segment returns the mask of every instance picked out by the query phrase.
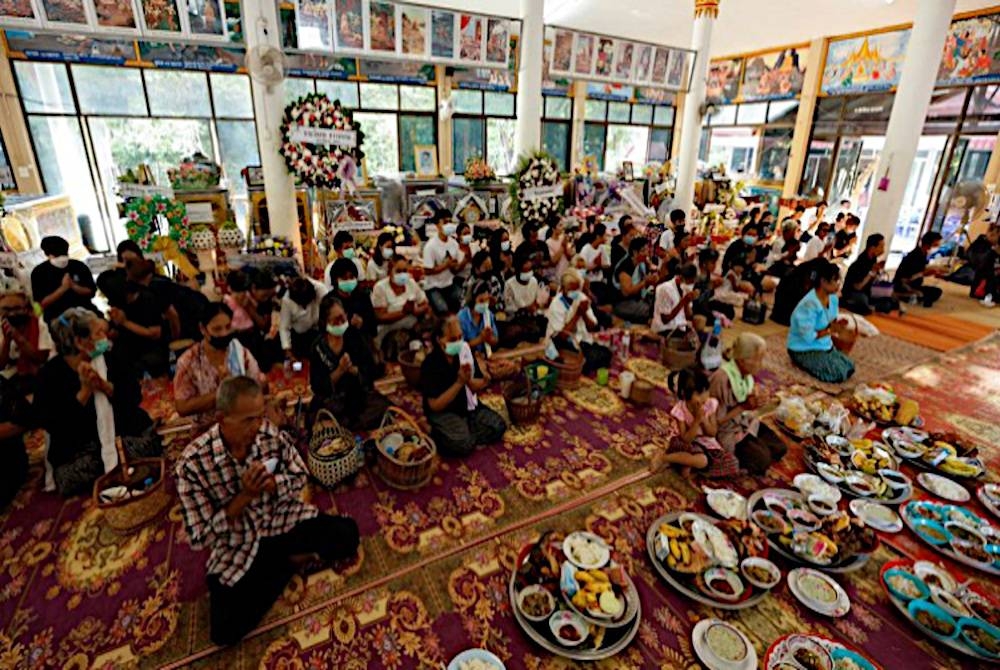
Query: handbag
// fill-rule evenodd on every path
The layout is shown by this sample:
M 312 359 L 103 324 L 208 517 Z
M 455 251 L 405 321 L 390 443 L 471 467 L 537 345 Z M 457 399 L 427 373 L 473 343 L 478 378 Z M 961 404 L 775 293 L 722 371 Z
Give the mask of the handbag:
M 893 283 L 889 280 L 887 275 L 883 273 L 873 282 L 871 289 L 871 299 L 879 299 L 892 298 L 894 294 L 894 288 Z
M 741 319 L 745 322 L 752 325 L 760 325 L 765 322 L 767 315 L 767 306 L 762 302 L 756 299 L 756 297 L 751 297 L 744 302 Z

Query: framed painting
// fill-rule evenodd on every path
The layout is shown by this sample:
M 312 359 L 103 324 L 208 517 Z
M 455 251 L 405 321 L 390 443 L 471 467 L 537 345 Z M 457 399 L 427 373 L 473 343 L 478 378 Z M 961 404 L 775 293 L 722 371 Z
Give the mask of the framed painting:
M 687 52 L 676 50 L 670 50 L 670 56 L 668 62 L 668 71 L 666 81 L 667 86 L 673 88 L 683 88 L 683 82 Z
M 40 13 L 34 1 L 35 0 L 0 0 L 0 18 L 2 18 L 5 24 L 10 24 L 30 26 L 36 26 L 40 24 Z
M 295 8 L 296 30 L 298 38 L 298 49 L 314 49 L 328 51 L 332 50 L 332 38 L 329 12 L 325 0 L 295 0 Z M 162 0 L 143 0 L 146 2 Z
M 510 23 L 507 19 L 491 18 L 487 18 L 487 27 L 486 62 L 507 67 L 509 59 L 510 37 Z
M 428 28 L 428 8 L 402 5 L 401 10 L 401 50 L 404 55 L 421 58 L 425 58 L 428 52 L 427 40 L 429 35 Z
M 594 63 L 594 38 L 593 36 L 576 33 L 574 44 L 574 62 L 573 73 L 580 74 L 588 75 L 593 73 Z
M 455 12 L 432 10 L 431 21 L 431 55 L 436 58 L 455 59 Z
M 414 161 L 416 168 L 416 175 L 422 177 L 438 177 L 437 152 L 437 147 L 434 145 L 416 145 L 414 148 Z
M 603 37 L 597 38 L 597 47 L 594 73 L 596 76 L 610 78 L 613 72 L 614 59 L 616 49 L 615 40 Z
M 666 82 L 670 49 L 658 47 L 655 50 L 651 78 L 651 83 L 656 84 L 663 84 Z
M 395 52 L 397 31 L 396 20 L 396 7 L 395 3 L 378 0 L 372 0 L 369 5 L 369 50 L 375 52 Z
M 335 0 L 334 36 L 335 50 L 343 52 L 360 51 L 364 50 L 364 20 L 362 0 Z
M 188 18 L 188 29 L 191 34 L 202 36 L 215 36 L 221 38 L 225 38 L 227 31 L 224 4 L 219 0 L 185 0 Z
M 573 47 L 574 35 L 572 31 L 558 29 L 554 31 L 552 58 L 550 71 L 554 73 L 562 73 L 567 74 L 572 73 Z
M 627 81 L 632 79 L 633 65 L 633 58 L 636 45 L 632 42 L 623 40 L 619 42 L 615 62 L 615 71 L 614 78 L 623 81 Z
M 640 44 L 637 48 L 636 63 L 634 81 L 644 83 L 649 81 L 652 69 L 653 49 L 652 45 Z
M 82 0 L 41 0 L 41 6 L 44 12 L 44 25 L 58 27 L 78 28 L 90 24 L 90 20 L 86 6 Z M 171 2 L 174 0 L 166 0 Z
M 459 59 L 464 61 L 483 62 L 483 44 L 484 40 L 483 27 L 483 17 L 469 14 L 460 14 L 459 19 Z

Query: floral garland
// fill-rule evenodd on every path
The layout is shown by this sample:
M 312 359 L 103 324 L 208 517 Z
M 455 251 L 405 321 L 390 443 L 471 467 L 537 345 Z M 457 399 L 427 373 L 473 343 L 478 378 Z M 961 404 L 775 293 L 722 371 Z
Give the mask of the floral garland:
M 555 194 L 544 197 L 529 198 L 528 189 L 563 185 L 557 164 L 551 156 L 544 152 L 536 152 L 522 157 L 515 172 L 510 188 L 513 218 L 516 222 L 527 223 L 544 224 L 552 213 L 559 212 L 562 206 L 562 188 Z
M 364 155 L 361 149 L 364 134 L 360 128 L 360 123 L 354 120 L 350 111 L 342 107 L 339 100 L 331 101 L 325 94 L 308 94 L 289 104 L 285 109 L 281 127 L 282 139 L 280 151 L 290 172 L 304 185 L 329 189 L 354 188 L 360 163 Z M 347 131 L 356 131 L 357 141 L 354 147 L 331 146 L 293 141 L 291 135 L 296 126 Z
M 160 195 L 147 196 L 131 199 L 125 204 L 126 228 L 128 236 L 145 252 L 151 251 L 157 239 L 163 237 L 157 219 L 162 216 L 166 220 L 168 227 L 167 237 L 175 242 L 179 249 L 186 250 L 191 242 L 191 231 L 184 203 L 166 198 Z

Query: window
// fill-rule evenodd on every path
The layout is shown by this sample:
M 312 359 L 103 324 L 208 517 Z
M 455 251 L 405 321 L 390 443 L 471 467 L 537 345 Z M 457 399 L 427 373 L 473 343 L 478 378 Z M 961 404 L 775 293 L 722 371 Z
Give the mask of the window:
M 672 126 L 675 118 L 675 106 L 657 105 L 654 109 L 653 124 L 659 126 Z
M 541 139 L 542 149 L 554 158 L 562 172 L 568 172 L 571 154 L 571 122 L 573 107 L 573 99 L 559 96 L 544 96 L 544 112 L 541 130 Z
M 509 93 L 503 93 L 487 92 L 484 96 L 484 108 L 486 116 L 502 116 L 511 117 L 515 116 L 515 104 L 514 95 Z
M 400 86 L 400 109 L 408 111 L 425 111 L 434 112 L 436 105 L 436 96 L 434 88 L 426 86 Z
M 304 96 L 315 92 L 313 79 L 290 77 L 285 79 L 284 83 L 285 103 L 287 104 L 295 101 Z
M 485 92 L 458 89 L 451 91 L 455 115 L 453 119 L 453 169 L 456 174 L 464 173 L 466 161 L 473 156 L 483 156 L 499 176 L 509 174 L 514 168 L 515 157 L 514 137 L 516 126 L 515 114 L 516 102 L 514 94 L 502 92 Z
M 546 118 L 571 120 L 572 116 L 572 107 L 573 109 L 572 99 L 564 97 L 550 96 L 544 96 L 544 114 Z
M 65 67 L 60 64 L 40 63 L 16 61 L 14 67 L 20 91 L 20 96 L 26 112 L 31 113 L 63 113 L 72 114 L 76 112 Z
M 670 157 L 670 150 L 672 143 L 673 129 L 655 127 L 651 130 L 648 159 L 651 161 L 664 162 Z
M 784 181 L 789 158 L 793 132 L 793 128 L 764 128 L 761 146 L 761 157 L 759 175 L 762 180 L 773 181 Z
M 400 165 L 402 172 L 416 172 L 414 149 L 416 145 L 436 145 L 436 118 L 432 115 L 400 115 L 399 122 Z
M 317 92 L 327 95 L 328 98 L 333 101 L 339 100 L 342 106 L 349 109 L 357 109 L 359 106 L 359 99 L 358 84 L 354 82 L 350 82 L 318 79 L 315 83 Z
M 636 124 L 651 125 L 653 117 L 653 107 L 650 105 L 637 104 L 632 107 L 631 123 Z
M 616 102 L 610 102 L 608 106 L 607 120 L 610 122 L 621 122 L 628 123 L 630 120 L 630 106 L 628 103 Z
M 603 124 L 587 122 L 584 126 L 584 140 L 583 144 L 584 156 L 594 156 L 599 163 L 598 168 L 604 171 L 605 143 L 606 126 Z
M 516 127 L 516 120 L 505 118 L 487 118 L 487 161 L 494 169 L 498 175 L 507 175 L 513 173 L 515 158 L 515 146 L 514 142 Z
M 631 161 L 638 175 L 640 167 L 651 161 L 663 162 L 669 158 L 673 131 L 674 107 L 670 104 L 628 103 L 630 102 L 589 100 L 585 102 L 584 155 L 596 156 L 601 170 L 610 172 L 617 171 L 623 161 Z
M 399 105 L 398 86 L 390 84 L 376 84 L 360 83 L 361 105 L 363 109 L 395 110 L 399 109 Z
M 141 70 L 116 67 L 104 67 L 85 65 L 72 65 L 71 71 L 82 114 L 97 114 L 146 116 L 147 112 L 145 95 L 143 91 Z M 169 97 L 176 97 L 172 92 Z
M 359 122 L 365 135 L 363 148 L 365 153 L 367 168 L 369 175 L 397 173 L 399 169 L 399 142 L 396 125 L 396 114 L 387 113 L 355 112 L 354 119 Z
M 608 102 L 597 100 L 587 100 L 585 103 L 585 119 L 589 121 L 606 121 Z
M 453 121 L 453 171 L 457 174 L 464 173 L 466 163 L 468 159 L 477 156 L 484 156 L 486 152 L 484 144 L 485 135 L 484 131 L 485 123 L 484 118 L 466 117 L 455 117 Z
M 609 124 L 607 128 L 607 136 L 605 154 L 605 165 L 607 170 L 617 170 L 623 161 L 630 161 L 637 168 L 645 164 L 650 131 L 648 127 L 625 125 Z
M 218 115 L 233 118 L 253 119 L 254 115 L 252 98 L 249 78 L 243 75 L 212 73 L 209 76 L 212 92 L 213 104 Z
M 766 103 L 755 103 L 739 105 L 739 109 L 737 119 L 737 123 L 741 125 L 762 124 L 766 122 L 768 104 Z
M 455 112 L 465 114 L 482 114 L 483 109 L 482 92 L 459 89 L 451 91 L 451 98 Z
M 149 96 L 150 114 L 154 116 L 195 117 L 211 117 L 211 104 L 209 98 L 207 77 L 201 72 L 186 72 L 150 70 L 144 73 Z

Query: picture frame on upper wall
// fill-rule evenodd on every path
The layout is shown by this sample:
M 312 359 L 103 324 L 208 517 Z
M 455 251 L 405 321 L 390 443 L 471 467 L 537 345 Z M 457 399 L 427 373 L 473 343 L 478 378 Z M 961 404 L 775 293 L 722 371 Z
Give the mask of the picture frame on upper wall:
M 408 5 L 400 5 L 398 10 L 399 18 L 399 30 L 400 52 L 403 57 L 420 60 L 425 60 L 430 52 L 430 11 L 427 7 Z
M 139 35 L 142 30 L 142 23 L 141 19 L 142 7 L 138 0 L 92 0 L 96 25 L 102 33 L 108 33 L 126 35 Z
M 455 59 L 457 39 L 456 30 L 456 12 L 433 9 L 431 12 L 430 47 L 431 58 L 437 58 L 451 60 Z
M 509 64 L 510 50 L 511 22 L 507 19 L 492 17 L 487 17 L 486 42 L 486 48 L 485 59 L 487 63 L 507 68 Z
M 333 48 L 330 12 L 325 0 L 294 0 L 294 6 L 297 40 L 299 49 L 329 51 Z M 158 0 L 142 0 L 146 3 Z
M 187 22 L 187 31 L 191 36 L 195 36 L 201 39 L 224 42 L 229 41 L 225 4 L 224 0 L 183 0 Z
M 683 87 L 683 77 L 685 69 L 685 63 L 688 52 L 671 49 L 668 64 L 667 78 L 665 83 L 668 88 L 679 90 Z
M 635 65 L 636 43 L 625 40 L 620 40 L 618 44 L 614 68 L 614 79 L 623 82 L 629 82 L 633 80 Z
M 0 0 L 0 19 L 4 24 L 9 26 L 40 27 L 42 23 L 42 14 L 38 5 L 35 0 Z
M 436 177 L 439 175 L 437 158 L 437 147 L 434 145 L 414 145 L 414 164 L 417 177 Z
M 641 84 L 645 84 L 650 82 L 650 77 L 652 72 L 653 54 L 654 46 L 647 44 L 638 44 L 635 59 L 636 61 L 633 82 Z
M 668 70 L 668 63 L 671 50 L 665 47 L 655 47 L 652 71 L 650 78 L 650 83 L 657 85 L 666 85 Z
M 42 26 L 46 28 L 60 29 L 70 31 L 78 31 L 82 28 L 95 28 L 96 18 L 93 5 L 85 0 L 39 0 L 39 6 L 42 11 Z
M 595 45 L 595 53 L 594 76 L 608 80 L 613 79 L 615 58 L 617 47 L 616 40 L 607 37 L 597 36 Z
M 573 64 L 573 70 L 572 74 L 581 75 L 589 75 L 593 74 L 595 57 L 595 41 L 593 36 L 580 33 L 574 33 Z
M 550 66 L 550 73 L 570 76 L 573 74 L 572 70 L 574 50 L 574 32 L 562 29 L 555 29 L 553 32 L 552 60 Z
M 363 53 L 365 46 L 365 36 L 366 26 L 363 0 L 334 0 L 333 31 L 334 50 L 338 53 Z
M 476 14 L 460 13 L 458 19 L 458 47 L 457 58 L 464 63 L 475 65 L 483 63 L 485 56 L 485 17 Z
M 366 5 L 366 47 L 371 54 L 399 53 L 399 31 L 397 5 L 387 0 L 367 0 Z

